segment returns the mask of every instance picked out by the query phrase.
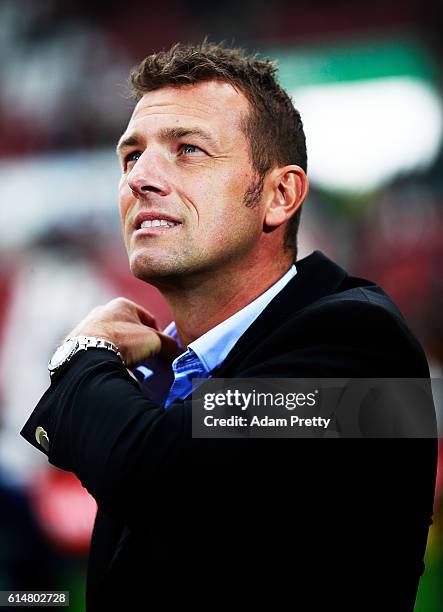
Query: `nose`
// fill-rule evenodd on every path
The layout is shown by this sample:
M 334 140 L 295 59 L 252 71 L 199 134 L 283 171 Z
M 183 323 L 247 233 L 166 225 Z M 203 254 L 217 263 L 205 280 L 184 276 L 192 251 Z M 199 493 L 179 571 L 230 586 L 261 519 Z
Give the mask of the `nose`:
M 150 192 L 160 195 L 168 195 L 172 192 L 170 186 L 165 174 L 165 170 L 160 167 L 159 159 L 156 160 L 154 155 L 145 151 L 137 161 L 127 178 L 128 185 L 136 198 L 141 198 Z

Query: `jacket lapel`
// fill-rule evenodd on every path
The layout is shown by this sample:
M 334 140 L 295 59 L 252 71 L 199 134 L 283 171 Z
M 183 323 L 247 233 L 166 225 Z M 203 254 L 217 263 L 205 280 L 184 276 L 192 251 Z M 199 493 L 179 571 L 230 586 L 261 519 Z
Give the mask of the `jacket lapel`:
M 240 338 L 234 346 L 222 364 L 221 364 L 211 372 L 211 376 L 222 377 L 229 370 L 234 361 L 238 358 L 262 337 L 267 335 L 271 329 L 275 328 L 278 321 L 284 319 L 327 295 L 333 294 L 348 275 L 344 270 L 319 251 L 314 251 L 312 254 L 303 259 L 296 262 L 297 274 L 271 302 Z

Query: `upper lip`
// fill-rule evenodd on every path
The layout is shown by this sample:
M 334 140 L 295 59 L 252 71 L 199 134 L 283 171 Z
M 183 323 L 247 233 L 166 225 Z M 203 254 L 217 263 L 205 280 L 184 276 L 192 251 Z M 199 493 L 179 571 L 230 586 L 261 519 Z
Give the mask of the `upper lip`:
M 163 220 L 176 223 L 182 223 L 178 219 L 171 216 L 162 212 L 149 211 L 144 211 L 138 213 L 135 217 L 133 227 L 135 230 L 139 229 L 141 225 L 144 221 L 157 219 L 159 220 Z

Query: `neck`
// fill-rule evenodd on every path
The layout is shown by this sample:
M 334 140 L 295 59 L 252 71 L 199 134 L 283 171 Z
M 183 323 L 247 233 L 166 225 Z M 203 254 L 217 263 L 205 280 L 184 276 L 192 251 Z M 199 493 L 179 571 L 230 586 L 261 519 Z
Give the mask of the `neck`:
M 273 285 L 289 268 L 293 262 L 290 257 L 277 261 L 270 261 L 266 264 L 245 266 L 244 261 L 241 269 L 221 270 L 215 273 L 213 269 L 207 276 L 204 272 L 197 278 L 193 277 L 192 281 L 163 285 L 158 287 L 169 305 L 171 309 L 181 343 L 184 348 L 191 342 L 199 337 L 246 306 Z

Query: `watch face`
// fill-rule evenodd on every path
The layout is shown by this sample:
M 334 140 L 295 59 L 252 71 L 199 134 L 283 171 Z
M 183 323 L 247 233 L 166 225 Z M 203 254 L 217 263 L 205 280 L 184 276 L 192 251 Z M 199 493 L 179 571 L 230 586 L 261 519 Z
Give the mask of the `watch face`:
M 77 347 L 78 343 L 77 339 L 72 338 L 64 342 L 61 346 L 57 348 L 48 365 L 48 370 L 53 371 L 60 367 L 73 353 Z

